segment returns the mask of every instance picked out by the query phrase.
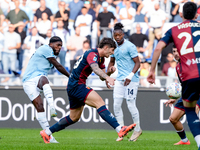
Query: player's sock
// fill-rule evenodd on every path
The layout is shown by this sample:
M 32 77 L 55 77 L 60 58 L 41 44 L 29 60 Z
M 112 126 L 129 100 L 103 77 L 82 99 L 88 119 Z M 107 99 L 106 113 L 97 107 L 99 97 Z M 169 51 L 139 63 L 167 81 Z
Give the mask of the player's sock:
M 113 114 L 109 112 L 105 105 L 101 106 L 100 109 L 99 107 L 97 111 L 102 118 L 103 119 L 110 125 L 115 129 L 119 126 L 120 126 L 116 119 L 113 115 Z
M 200 142 L 199 144 L 200 139 L 200 135 L 198 135 L 194 137 L 198 147 L 200 148 Z
M 119 133 L 122 127 L 122 126 L 119 125 L 119 126 L 115 128 L 116 132 Z
M 55 124 L 48 129 L 52 132 L 52 133 L 57 132 L 61 130 L 74 123 L 75 123 L 75 122 L 71 120 L 69 115 L 61 119 Z
M 49 127 L 49 124 L 46 117 L 46 113 L 44 112 L 37 112 L 37 119 L 39 123 L 43 130 Z
M 188 140 L 188 138 L 186 136 L 184 129 L 180 131 L 176 131 L 179 136 L 183 142 L 187 142 Z
M 43 92 L 45 97 L 47 101 L 49 106 L 52 107 L 54 107 L 53 97 L 53 93 L 51 88 L 49 84 L 45 84 L 43 87 Z
M 123 100 L 123 98 L 114 98 L 113 108 L 115 116 L 115 117 L 120 125 L 123 126 L 124 126 L 123 112 L 121 107 Z
M 136 99 L 126 99 L 127 105 L 128 108 L 131 114 L 133 121 L 136 125 L 136 127 L 134 128 L 134 132 L 135 131 L 139 132 L 141 128 L 140 127 L 140 123 L 139 112 L 136 106 Z
M 197 145 L 200 146 L 200 123 L 199 118 L 198 118 L 196 113 L 195 111 L 195 107 L 191 108 L 185 107 L 185 111 L 188 123 L 188 125 L 192 133 L 195 138 Z

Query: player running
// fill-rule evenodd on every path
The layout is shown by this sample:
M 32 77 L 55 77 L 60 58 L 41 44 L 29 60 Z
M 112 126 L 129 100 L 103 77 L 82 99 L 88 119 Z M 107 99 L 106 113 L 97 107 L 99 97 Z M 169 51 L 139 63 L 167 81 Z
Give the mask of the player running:
M 176 104 L 172 113 L 169 118 L 170 121 L 176 130 L 177 133 L 181 139 L 180 141 L 174 144 L 175 145 L 190 145 L 190 142 L 186 136 L 186 134 L 183 127 L 182 123 L 180 122 L 180 118 L 182 118 L 182 117 L 185 113 L 184 107 L 183 104 L 182 97 L 181 97 Z M 180 69 L 180 59 L 179 55 L 177 51 L 177 48 L 174 47 L 172 51 L 173 55 L 176 60 L 177 61 L 179 62 L 176 67 L 176 70 L 180 81 L 181 83 L 180 76 L 181 76 Z M 176 100 L 177 99 L 171 99 L 166 102 L 165 101 L 166 106 L 167 106 L 171 107 L 174 102 L 175 104 Z M 200 104 L 200 100 L 198 100 L 196 106 L 196 111 L 198 115 Z
M 129 141 L 136 141 L 138 138 L 142 133 L 142 131 L 140 127 L 140 123 L 139 112 L 136 106 L 136 100 L 139 83 L 138 69 L 140 68 L 140 62 L 138 57 L 138 53 L 135 45 L 128 41 L 124 39 L 123 25 L 121 23 L 117 23 L 114 27 L 113 36 L 117 44 L 117 47 L 114 52 L 114 55 L 111 55 L 111 57 L 110 62 L 108 66 L 108 70 L 110 71 L 112 66 L 114 66 L 116 60 L 118 71 L 118 73 L 113 92 L 114 104 L 113 103 L 114 113 L 118 122 L 123 126 L 124 124 L 123 116 L 123 112 L 121 106 L 124 98 L 125 98 L 127 105 L 128 108 L 131 114 L 133 121 L 136 125 L 136 126 L 132 135 Z M 119 137 L 115 141 L 120 141 L 124 139 Z M 109 87 L 108 83 L 107 86 Z
M 108 76 L 105 72 L 104 57 L 108 58 L 109 56 L 113 54 L 116 47 L 115 42 L 110 38 L 103 38 L 100 43 L 98 49 L 92 49 L 87 51 L 79 58 L 74 67 L 69 79 L 67 87 L 67 91 L 69 99 L 70 107 L 70 115 L 67 116 L 61 119 L 55 124 L 49 128 L 40 132 L 40 133 L 45 143 L 49 143 L 50 135 L 55 132 L 62 130 L 68 126 L 77 122 L 80 118 L 85 104 L 96 108 L 99 115 L 111 126 L 115 129 L 119 137 L 123 137 L 127 135 L 129 131 L 130 131 L 134 128 L 136 124 L 133 124 L 129 126 L 123 126 L 119 125 L 119 124 L 115 118 L 109 111 L 106 107 L 104 102 L 102 98 L 92 89 L 86 86 L 86 80 L 88 76 L 92 73 L 92 71 L 100 77 L 100 79 L 105 80 L 113 87 L 115 79 Z
M 69 74 L 61 64 L 57 62 L 56 58 L 58 55 L 61 49 L 62 45 L 62 41 L 59 37 L 55 36 L 50 39 L 49 45 L 44 45 L 38 48 L 29 61 L 28 65 L 23 76 L 22 83 L 23 81 L 23 88 L 25 92 L 28 96 L 30 100 L 31 100 L 37 111 L 37 119 L 42 129 L 45 129 L 50 126 L 47 120 L 43 105 L 43 101 L 41 97 L 40 92 L 43 91 L 45 97 L 50 108 L 50 113 L 52 118 L 53 117 L 57 116 L 57 114 L 54 106 L 53 97 L 53 93 L 48 80 L 47 75 L 49 70 L 54 66 L 63 74 L 69 77 Z M 50 143 L 58 143 L 52 135 L 50 138 Z
M 151 67 L 149 74 L 147 78 L 148 82 L 152 84 L 155 83 L 155 72 L 156 64 L 163 48 L 171 42 L 174 42 L 175 47 L 176 47 L 180 57 L 180 71 L 181 75 L 180 78 L 182 82 L 182 95 L 183 103 L 185 110 L 187 121 L 190 129 L 200 150 L 200 121 L 195 111 L 195 107 L 198 99 L 199 99 L 200 89 L 200 67 L 199 63 L 200 55 L 200 47 L 199 49 L 200 41 L 199 42 L 200 34 L 200 23 L 194 20 L 198 17 L 197 10 L 197 5 L 192 2 L 186 2 L 183 6 L 183 22 L 173 27 L 166 32 L 164 37 L 159 41 L 154 51 Z

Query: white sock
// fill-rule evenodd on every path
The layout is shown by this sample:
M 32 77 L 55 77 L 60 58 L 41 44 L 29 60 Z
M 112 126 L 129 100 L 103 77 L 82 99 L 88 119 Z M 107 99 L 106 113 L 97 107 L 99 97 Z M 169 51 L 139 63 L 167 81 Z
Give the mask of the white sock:
M 183 142 L 187 142 L 188 140 L 187 136 L 186 138 L 180 140 Z
M 123 101 L 123 98 L 114 98 L 113 108 L 115 116 L 116 119 L 121 126 L 124 126 L 123 113 L 121 106 Z
M 200 147 L 200 135 L 198 135 L 194 137 L 198 147 Z
M 48 129 L 50 128 L 46 128 L 45 132 L 47 135 L 51 135 L 53 133 Z
M 48 104 L 50 107 L 54 107 L 53 94 L 52 90 L 49 84 L 45 84 L 43 87 L 43 92 Z
M 119 133 L 122 127 L 120 126 L 119 126 L 115 128 L 116 132 Z
M 39 123 L 43 130 L 49 127 L 49 124 L 46 117 L 46 113 L 44 112 L 37 112 L 37 119 Z
M 141 128 L 140 127 L 140 123 L 139 112 L 136 106 L 136 99 L 126 99 L 127 105 L 128 108 L 130 112 L 133 119 L 133 121 L 136 125 L 136 127 L 134 128 L 134 132 L 135 131 L 139 132 Z

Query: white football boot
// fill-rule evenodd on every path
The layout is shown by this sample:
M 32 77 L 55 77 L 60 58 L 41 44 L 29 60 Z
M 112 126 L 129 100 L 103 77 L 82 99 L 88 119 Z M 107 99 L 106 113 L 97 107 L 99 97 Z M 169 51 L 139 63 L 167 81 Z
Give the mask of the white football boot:
M 51 117 L 56 117 L 57 115 L 56 111 L 54 107 L 50 107 L 50 113 Z
M 50 143 L 59 143 L 51 134 L 50 139 Z

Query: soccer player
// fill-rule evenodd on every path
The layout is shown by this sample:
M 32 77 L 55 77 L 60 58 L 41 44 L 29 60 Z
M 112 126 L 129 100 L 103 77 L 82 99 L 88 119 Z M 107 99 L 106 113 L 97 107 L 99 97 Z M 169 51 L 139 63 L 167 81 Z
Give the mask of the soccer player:
M 117 23 L 114 27 L 113 36 L 117 44 L 117 47 L 114 52 L 114 55 L 111 55 L 111 58 L 108 67 L 108 71 L 111 72 L 112 66 L 114 66 L 116 60 L 118 70 L 118 74 L 115 83 L 113 95 L 114 101 L 113 108 L 114 106 L 114 113 L 119 124 L 123 126 L 124 124 L 123 116 L 123 112 L 121 107 L 124 97 L 126 100 L 127 106 L 131 114 L 133 121 L 136 125 L 136 126 L 132 135 L 129 141 L 136 141 L 138 138 L 142 133 L 140 126 L 139 112 L 136 106 L 136 100 L 139 83 L 138 69 L 140 68 L 140 63 L 136 46 L 127 40 L 124 39 L 123 25 L 121 23 Z M 115 141 L 120 141 L 124 139 L 119 137 Z M 109 87 L 108 83 L 107 86 Z
M 115 42 L 110 38 L 103 38 L 100 43 L 97 49 L 92 49 L 85 52 L 78 60 L 75 64 L 72 72 L 69 78 L 67 87 L 67 91 L 69 99 L 70 107 L 70 115 L 67 116 L 61 119 L 55 124 L 49 128 L 45 130 L 40 131 L 40 135 L 41 135 L 45 143 L 49 143 L 50 135 L 55 132 L 57 132 L 76 122 L 80 119 L 85 104 L 86 104 L 97 109 L 98 114 L 111 126 L 115 129 L 119 137 L 122 137 L 127 135 L 129 131 L 130 131 L 134 128 L 136 124 L 132 124 L 129 126 L 121 126 L 117 121 L 113 115 L 108 111 L 102 98 L 92 89 L 86 86 L 86 80 L 89 75 L 93 72 L 99 76 L 101 80 L 106 80 L 109 84 L 113 86 L 115 79 L 108 76 L 105 72 L 104 57 L 108 58 L 112 54 L 113 54 L 116 47 Z
M 170 121 L 176 130 L 177 133 L 181 139 L 180 141 L 174 144 L 175 145 L 190 145 L 190 142 L 186 136 L 186 134 L 183 127 L 182 122 L 181 124 L 180 119 L 185 113 L 185 112 L 183 104 L 182 97 L 181 97 L 176 104 L 172 113 L 169 118 Z M 180 62 L 180 58 L 178 52 L 177 53 L 177 48 L 173 47 L 173 48 L 172 52 L 174 57 L 176 61 Z M 174 102 L 175 104 L 176 100 L 177 99 L 171 99 L 169 100 L 165 103 L 167 107 L 169 104 L 170 108 Z M 176 67 L 176 69 L 178 76 L 179 77 L 181 76 L 180 69 L 180 64 L 178 63 Z M 199 113 L 200 101 L 199 99 L 197 102 L 196 108 L 196 112 L 197 114 Z M 180 77 L 179 79 L 181 83 Z
M 198 117 L 195 112 L 195 108 L 198 98 L 199 100 L 200 89 L 199 84 L 200 86 L 200 77 L 199 73 L 200 69 L 199 61 L 200 57 L 199 41 L 200 33 L 200 24 L 194 20 L 198 17 L 197 10 L 197 5 L 192 2 L 186 2 L 183 7 L 183 22 L 178 25 L 173 27 L 166 32 L 164 37 L 159 41 L 154 51 L 151 67 L 149 74 L 147 78 L 148 82 L 152 84 L 155 83 L 155 70 L 156 64 L 162 50 L 168 43 L 173 42 L 178 51 L 180 58 L 180 71 L 181 75 L 180 78 L 182 81 L 182 97 L 188 124 L 190 129 L 200 150 L 200 122 Z
M 23 76 L 23 81 L 22 79 L 23 84 L 23 88 L 25 92 L 28 96 L 30 100 L 31 100 L 37 111 L 37 119 L 42 129 L 45 129 L 50 126 L 47 120 L 43 105 L 43 101 L 41 97 L 40 92 L 43 91 L 45 97 L 49 106 L 50 106 L 50 111 L 51 117 L 53 117 L 57 116 L 57 114 L 54 106 L 53 97 L 53 93 L 48 80 L 47 75 L 49 70 L 54 66 L 63 74 L 69 77 L 69 74 L 61 64 L 57 62 L 56 58 L 58 55 L 62 47 L 62 41 L 59 37 L 55 36 L 50 39 L 49 45 L 44 45 L 38 48 L 35 53 L 34 53 L 30 59 L 27 67 Z M 50 143 L 58 143 L 52 135 L 50 138 Z

